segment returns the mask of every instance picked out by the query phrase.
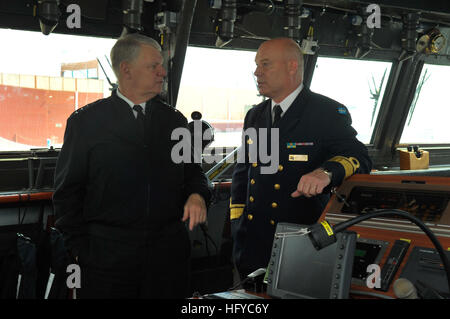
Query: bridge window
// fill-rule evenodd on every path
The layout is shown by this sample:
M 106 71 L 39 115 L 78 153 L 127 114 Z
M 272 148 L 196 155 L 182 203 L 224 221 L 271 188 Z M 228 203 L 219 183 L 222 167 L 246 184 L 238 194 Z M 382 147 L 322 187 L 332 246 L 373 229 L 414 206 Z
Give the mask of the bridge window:
M 192 111 L 199 111 L 202 115 L 202 119 L 210 123 L 214 127 L 215 141 L 209 146 L 214 147 L 233 147 L 240 146 L 244 118 L 247 111 L 254 105 L 263 101 L 263 97 L 258 95 L 256 84 L 253 74 L 255 67 L 255 52 L 247 51 L 188 47 L 186 54 L 177 102 L 177 108 L 190 120 Z
M 373 130 L 382 100 L 392 63 L 388 62 L 355 60 L 323 57 L 318 57 L 311 85 L 311 90 L 315 92 L 329 97 L 345 105 L 348 109 L 352 118 L 352 125 L 358 133 L 357 138 L 362 142 L 367 144 L 370 143 Z
M 98 79 L 99 67 L 99 62 L 96 60 L 90 60 L 92 61 L 87 61 L 75 63 L 63 63 L 61 66 L 61 76 L 65 77 L 80 78 L 87 78 Z
M 425 64 L 422 71 L 406 121 L 400 143 L 405 144 L 413 143 L 434 144 L 439 144 L 450 143 L 450 132 L 449 128 L 450 108 L 450 93 L 449 89 L 450 73 L 450 66 L 445 66 Z
M 77 109 L 96 100 L 110 95 L 110 87 L 97 62 L 98 57 L 105 68 L 111 70 L 105 59 L 105 55 L 109 56 L 110 51 L 116 40 L 112 39 L 66 35 L 52 33 L 46 36 L 39 32 L 35 32 L 5 29 L 0 29 L 0 39 L 9 45 L 1 46 L 0 55 L 0 151 L 24 151 L 32 148 L 61 147 L 68 116 Z M 115 78 L 110 71 L 111 81 L 115 82 Z

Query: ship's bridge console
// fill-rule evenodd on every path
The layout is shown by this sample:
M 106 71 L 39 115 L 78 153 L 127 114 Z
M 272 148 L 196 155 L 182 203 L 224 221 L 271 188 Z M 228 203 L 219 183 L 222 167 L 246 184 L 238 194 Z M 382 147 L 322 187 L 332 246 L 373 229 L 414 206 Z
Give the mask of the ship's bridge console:
M 429 238 L 419 226 L 407 219 L 392 215 L 365 220 L 347 229 L 356 232 L 357 236 L 353 262 L 351 289 L 349 293 L 403 298 L 416 296 L 412 291 L 415 287 L 419 298 L 431 298 L 436 292 L 443 297 L 448 297 L 449 289 L 444 266 L 435 247 Z M 402 210 L 417 218 L 436 236 L 448 256 L 450 244 L 450 178 L 438 177 L 379 175 L 355 175 L 343 183 L 335 192 L 320 219 L 334 225 L 377 210 Z M 374 278 L 374 267 L 367 268 L 371 265 L 378 265 L 380 269 L 380 277 L 379 288 L 368 282 L 368 277 Z

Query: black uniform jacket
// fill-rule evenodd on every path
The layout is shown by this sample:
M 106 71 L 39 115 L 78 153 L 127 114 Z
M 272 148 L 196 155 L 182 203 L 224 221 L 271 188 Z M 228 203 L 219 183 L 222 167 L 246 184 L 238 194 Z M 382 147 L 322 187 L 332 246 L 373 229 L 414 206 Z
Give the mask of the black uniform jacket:
M 172 130 L 179 127 L 187 127 L 187 120 L 180 112 L 156 98 L 147 101 L 145 116 L 145 137 L 140 133 L 135 117 L 129 105 L 117 96 L 115 90 L 110 97 L 99 100 L 75 111 L 68 119 L 63 146 L 59 155 L 55 175 L 55 189 L 53 200 L 57 220 L 56 225 L 64 234 L 66 244 L 73 254 L 77 255 L 87 236 L 92 231 L 97 234 L 105 229 L 110 230 L 116 229 L 117 233 L 105 231 L 105 237 L 125 234 L 146 236 L 161 229 L 166 225 L 182 220 L 184 203 L 190 194 L 197 193 L 203 196 L 207 204 L 210 198 L 207 180 L 199 164 L 183 163 L 175 164 L 171 157 L 172 146 L 180 141 L 171 141 Z
M 233 173 L 230 208 L 235 260 L 238 267 L 247 271 L 252 271 L 261 267 L 267 267 L 276 225 L 279 221 L 308 225 L 316 222 L 329 200 L 329 194 L 325 193 L 309 198 L 302 196 L 293 199 L 290 194 L 295 191 L 302 175 L 321 167 L 333 173 L 331 186 L 337 186 L 346 178 L 355 173 L 369 173 L 372 165 L 365 146 L 355 138 L 357 132 L 351 127 L 351 118 L 345 106 L 324 96 L 312 92 L 305 86 L 278 123 L 279 131 L 279 168 L 274 174 L 261 174 L 261 166 L 270 164 L 263 164 L 259 155 L 256 163 L 251 163 L 248 159 L 249 146 L 255 143 L 259 146 L 267 141 L 260 139 L 260 128 L 271 128 L 271 100 L 267 100 L 249 110 L 244 120 L 244 132 L 249 128 L 255 128 L 258 133 L 258 142 L 244 135 L 243 144 L 247 153 L 247 162 L 237 164 Z

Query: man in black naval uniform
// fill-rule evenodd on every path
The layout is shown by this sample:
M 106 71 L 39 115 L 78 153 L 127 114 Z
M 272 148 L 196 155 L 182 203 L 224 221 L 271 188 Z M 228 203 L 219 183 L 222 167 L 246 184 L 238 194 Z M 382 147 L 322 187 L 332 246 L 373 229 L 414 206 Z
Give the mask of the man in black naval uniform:
M 68 119 L 63 146 L 58 159 L 55 176 L 55 190 L 53 198 L 56 217 L 56 225 L 63 233 L 66 245 L 81 267 L 81 288 L 76 297 L 87 298 L 182 298 L 188 295 L 190 242 L 184 222 L 188 220 L 190 229 L 206 220 L 206 209 L 210 196 L 207 180 L 200 166 L 194 163 L 175 163 L 171 157 L 172 146 L 179 141 L 171 141 L 171 134 L 174 129 L 187 126 L 187 120 L 181 113 L 156 97 L 161 91 L 166 72 L 162 65 L 161 48 L 156 41 L 142 35 L 132 34 L 120 38 L 111 50 L 112 65 L 118 80 L 118 87 L 110 97 L 99 100 L 76 111 Z
M 265 41 L 258 49 L 255 60 L 257 66 L 255 72 L 259 92 L 268 99 L 248 111 L 244 121 L 243 148 L 245 148 L 245 162 L 237 164 L 233 173 L 231 190 L 230 213 L 234 246 L 233 252 L 237 268 L 242 278 L 257 269 L 268 265 L 275 230 L 277 222 L 286 222 L 309 225 L 315 223 L 319 218 L 329 199 L 329 194 L 323 191 L 340 184 L 344 179 L 356 173 L 369 173 L 371 169 L 371 162 L 365 146 L 356 139 L 357 132 L 351 127 L 351 118 L 345 106 L 324 96 L 312 92 L 302 84 L 303 78 L 303 56 L 297 43 L 287 37 Z M 256 143 L 259 147 L 268 141 L 261 140 L 261 129 L 273 130 L 278 129 L 279 154 L 271 154 L 272 161 L 278 155 L 279 164 L 277 172 L 271 174 L 263 173 L 262 168 L 268 168 L 258 155 L 257 160 L 249 160 L 251 150 L 250 145 Z M 256 129 L 258 136 L 255 142 L 247 132 L 249 128 Z M 278 149 L 269 145 L 271 149 Z

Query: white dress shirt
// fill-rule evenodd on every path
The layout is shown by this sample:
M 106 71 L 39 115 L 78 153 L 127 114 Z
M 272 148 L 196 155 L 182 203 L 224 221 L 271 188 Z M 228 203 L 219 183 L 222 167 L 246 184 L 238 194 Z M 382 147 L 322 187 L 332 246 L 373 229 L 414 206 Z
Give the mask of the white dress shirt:
M 124 100 L 124 101 L 128 103 L 135 117 L 136 119 L 137 117 L 137 113 L 133 108 L 135 104 L 121 93 L 118 88 L 117 90 L 117 96 Z M 146 102 L 142 102 L 144 103 L 139 104 L 142 108 L 143 113 L 145 116 L 145 108 Z
M 271 101 L 272 105 L 272 123 L 274 120 L 274 109 L 275 105 L 280 105 L 281 108 L 283 112 L 282 111 L 281 117 L 283 117 L 286 112 L 300 93 L 303 88 L 303 83 L 301 83 L 297 88 L 282 101 L 279 103 L 274 102 L 273 100 Z

